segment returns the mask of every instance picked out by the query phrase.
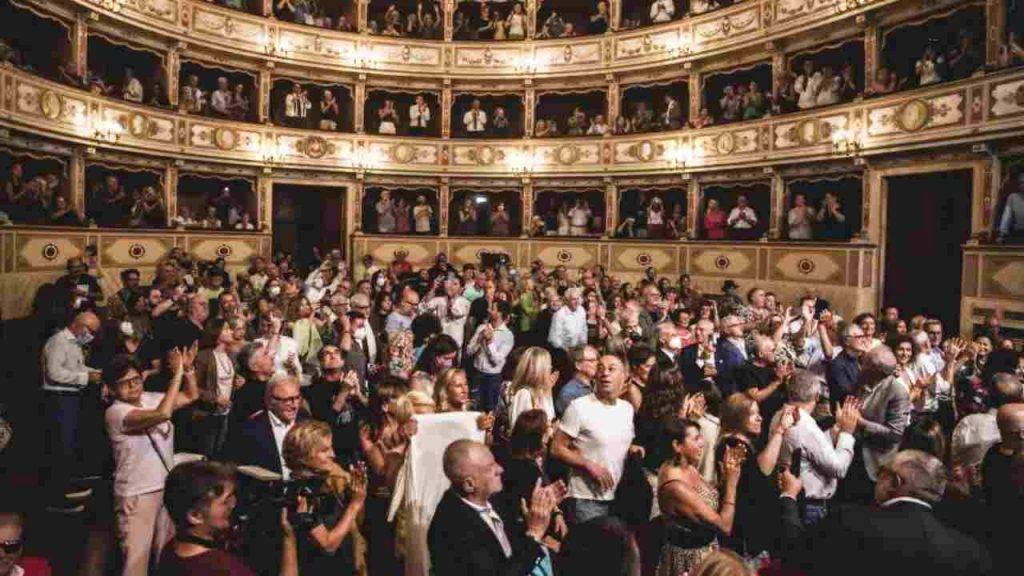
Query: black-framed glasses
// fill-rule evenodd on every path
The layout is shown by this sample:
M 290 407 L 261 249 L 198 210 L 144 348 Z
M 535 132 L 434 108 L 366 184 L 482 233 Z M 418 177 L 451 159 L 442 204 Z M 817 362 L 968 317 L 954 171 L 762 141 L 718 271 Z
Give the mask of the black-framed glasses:
M 7 554 L 14 554 L 20 552 L 23 546 L 23 541 L 19 539 L 14 539 L 12 540 L 0 540 L 0 548 Z
M 299 403 L 301 400 L 301 395 L 297 395 L 293 396 L 285 397 L 284 398 L 276 396 L 271 396 L 272 400 L 282 403 Z

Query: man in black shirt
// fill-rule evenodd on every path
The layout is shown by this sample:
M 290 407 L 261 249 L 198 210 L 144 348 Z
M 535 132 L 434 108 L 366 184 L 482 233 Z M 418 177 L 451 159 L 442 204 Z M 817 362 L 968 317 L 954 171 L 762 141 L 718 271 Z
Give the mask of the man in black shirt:
M 775 414 L 786 402 L 784 385 L 793 374 L 794 370 L 792 363 L 775 361 L 775 342 L 771 337 L 759 336 L 755 340 L 755 355 L 736 371 L 735 376 L 736 390 L 746 393 L 758 403 L 762 417 L 765 422 L 771 422 Z
M 314 377 L 311 385 L 301 391 L 309 406 L 310 413 L 313 418 L 328 423 L 331 427 L 335 455 L 342 466 L 347 467 L 355 463 L 360 457 L 359 427 L 367 418 L 367 409 L 363 398 L 359 393 L 359 375 L 353 370 L 345 370 L 341 349 L 333 345 L 326 345 L 318 352 L 319 374 Z
M 1010 528 L 1018 523 L 1024 508 L 1024 402 L 1003 405 L 997 412 L 997 423 L 1002 441 L 990 448 L 982 464 L 982 483 L 990 514 L 988 525 L 992 528 L 990 544 L 996 574 L 1010 574 L 1019 569 L 1017 550 L 1019 546 L 1019 534 Z

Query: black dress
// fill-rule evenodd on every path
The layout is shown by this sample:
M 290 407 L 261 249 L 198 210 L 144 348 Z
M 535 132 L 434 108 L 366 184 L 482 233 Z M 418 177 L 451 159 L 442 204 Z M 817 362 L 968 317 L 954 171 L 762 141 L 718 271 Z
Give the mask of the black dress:
M 723 462 L 726 447 L 725 438 L 733 438 L 747 445 L 747 456 L 742 466 L 737 492 L 737 498 L 732 534 L 723 537 L 722 546 L 748 558 L 754 557 L 764 551 L 773 550 L 779 515 L 778 496 L 770 476 L 763 475 L 757 463 L 757 449 L 745 438 L 733 435 L 721 439 L 716 449 L 716 465 Z

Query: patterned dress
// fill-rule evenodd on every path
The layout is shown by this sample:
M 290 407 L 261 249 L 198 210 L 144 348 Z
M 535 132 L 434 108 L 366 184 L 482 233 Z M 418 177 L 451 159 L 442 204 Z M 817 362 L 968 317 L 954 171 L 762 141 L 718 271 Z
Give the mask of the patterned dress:
M 712 552 L 719 548 L 715 528 L 702 523 L 698 523 L 686 518 L 675 518 L 666 514 L 666 537 L 661 549 L 656 572 L 657 576 L 682 576 L 691 572 Z M 715 510 L 719 510 L 719 494 L 716 488 L 702 481 L 697 486 L 697 493 L 708 506 Z M 672 479 L 660 485 L 659 492 L 672 482 L 683 482 L 679 479 Z

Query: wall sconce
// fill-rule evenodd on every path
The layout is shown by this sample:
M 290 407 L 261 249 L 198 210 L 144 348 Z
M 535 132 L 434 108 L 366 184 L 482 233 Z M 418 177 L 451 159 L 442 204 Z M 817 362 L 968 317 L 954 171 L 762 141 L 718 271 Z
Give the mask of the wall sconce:
M 105 119 L 97 121 L 94 125 L 94 129 L 93 138 L 102 142 L 115 143 L 119 140 L 120 136 L 125 132 L 125 128 L 119 121 L 112 119 Z
M 837 154 L 856 157 L 861 153 L 863 146 L 860 132 L 847 129 L 836 129 L 832 134 L 833 151 Z
M 677 145 L 673 147 L 669 147 L 664 156 L 667 163 L 674 168 L 683 168 L 696 165 L 703 156 L 703 150 L 693 146 L 691 142 L 684 145 Z
M 506 164 L 511 172 L 518 175 L 524 175 L 533 173 L 540 164 L 535 152 L 526 150 L 514 150 L 508 154 Z

